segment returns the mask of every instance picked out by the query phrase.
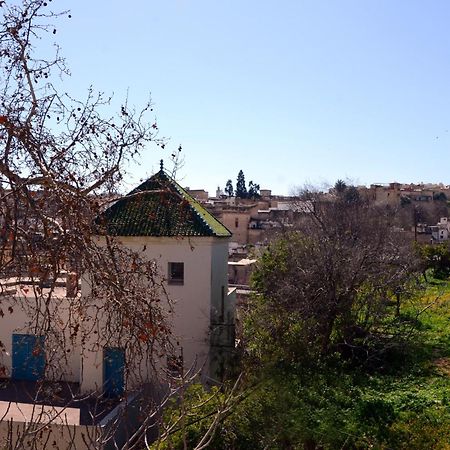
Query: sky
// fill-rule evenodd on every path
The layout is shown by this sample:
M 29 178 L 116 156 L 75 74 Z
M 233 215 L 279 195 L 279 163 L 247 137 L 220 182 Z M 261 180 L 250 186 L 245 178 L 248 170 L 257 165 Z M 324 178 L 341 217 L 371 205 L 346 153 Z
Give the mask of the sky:
M 121 1 L 53 0 L 53 8 L 70 9 L 72 18 L 59 21 L 54 38 L 61 46 L 72 74 L 64 83 L 64 89 L 83 99 L 89 86 L 113 96 L 118 105 L 128 94 L 128 102 L 139 108 L 151 97 L 160 135 L 170 139 L 165 151 L 149 144 L 138 164 L 130 168 L 130 184 L 157 171 L 161 157 L 168 163 L 171 152 L 181 144 L 185 163 L 178 173 L 182 185 L 215 193 L 217 186 L 223 187 L 229 178 L 235 183 L 238 171 L 242 169 L 246 178 L 277 194 L 288 194 L 303 184 L 333 183 L 338 179 L 349 179 L 358 184 L 381 182 L 450 182 L 450 2 L 446 0 L 220 0 L 137 0 Z

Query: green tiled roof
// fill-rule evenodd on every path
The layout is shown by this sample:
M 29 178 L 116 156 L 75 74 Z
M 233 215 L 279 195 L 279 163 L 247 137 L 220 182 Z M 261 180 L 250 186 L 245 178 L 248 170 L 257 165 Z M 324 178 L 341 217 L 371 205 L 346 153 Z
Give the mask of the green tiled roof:
M 104 212 L 101 216 L 97 218 L 96 223 L 101 232 L 117 236 L 202 236 L 231 237 L 230 231 L 195 200 L 176 182 L 161 170 L 132 191 L 126 196 L 118 200 Z

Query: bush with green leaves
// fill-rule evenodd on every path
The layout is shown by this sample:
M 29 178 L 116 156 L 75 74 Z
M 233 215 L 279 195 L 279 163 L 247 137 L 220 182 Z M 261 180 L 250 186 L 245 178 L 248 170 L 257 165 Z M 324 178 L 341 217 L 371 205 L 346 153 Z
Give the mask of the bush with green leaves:
M 424 271 L 429 270 L 431 271 L 433 277 L 440 279 L 445 279 L 449 277 L 450 273 L 450 249 L 447 243 L 440 243 L 442 244 L 422 245 L 417 246 L 417 251 L 421 259 Z
M 324 224 L 317 222 L 309 230 L 300 230 L 288 233 L 271 243 L 258 262 L 253 278 L 253 287 L 256 293 L 251 301 L 245 320 L 244 337 L 248 352 L 258 360 L 275 358 L 293 362 L 325 355 L 338 349 L 356 351 L 356 347 L 362 347 L 362 352 L 374 336 L 379 343 L 381 337 L 396 334 L 402 329 L 387 318 L 400 314 L 400 304 L 396 310 L 392 306 L 397 294 L 405 301 L 417 286 L 411 282 L 416 273 L 415 259 L 410 247 L 397 239 L 383 220 L 360 210 L 360 205 L 346 205 L 343 211 L 348 215 Z

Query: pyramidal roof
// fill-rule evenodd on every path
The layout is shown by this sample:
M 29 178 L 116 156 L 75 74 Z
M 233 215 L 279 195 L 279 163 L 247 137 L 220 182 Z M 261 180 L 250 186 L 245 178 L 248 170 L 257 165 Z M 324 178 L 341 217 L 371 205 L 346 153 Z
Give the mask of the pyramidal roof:
M 174 180 L 161 169 L 160 171 L 144 182 L 124 197 L 118 200 L 97 218 L 96 223 L 101 232 L 116 236 L 201 236 L 230 237 L 231 233 L 227 228 L 204 208 L 193 198 Z

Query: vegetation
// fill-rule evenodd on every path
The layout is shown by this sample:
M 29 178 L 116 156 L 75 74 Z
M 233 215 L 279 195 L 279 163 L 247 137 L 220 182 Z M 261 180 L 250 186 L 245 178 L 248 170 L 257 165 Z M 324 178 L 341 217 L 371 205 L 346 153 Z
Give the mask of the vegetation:
M 224 415 L 208 448 L 221 449 L 368 449 L 448 449 L 450 440 L 450 282 L 431 279 L 422 292 L 402 313 L 400 320 L 409 323 L 414 338 L 386 351 L 376 366 L 356 365 L 337 352 L 320 359 L 305 359 L 297 364 L 274 361 L 272 365 L 260 364 L 256 374 L 254 364 L 240 395 L 236 396 L 234 407 Z M 184 435 L 180 428 L 168 440 L 151 448 L 183 449 L 183 435 L 190 449 L 194 447 L 211 425 L 213 418 L 229 394 L 226 386 L 206 391 L 194 384 L 187 392 L 184 406 L 188 419 Z M 180 407 L 174 404 L 166 413 L 166 424 L 180 417 Z M 418 317 L 416 311 L 426 309 Z
M 430 270 L 433 276 L 434 277 L 442 280 L 447 278 L 450 274 L 450 250 L 447 244 L 443 243 L 442 244 L 424 245 L 417 246 L 418 253 L 422 261 L 424 272 Z
M 230 179 L 226 182 L 225 193 L 230 197 L 234 195 L 238 198 L 247 199 L 256 199 L 260 197 L 259 190 L 260 190 L 260 186 L 252 181 L 248 182 L 248 190 L 245 182 L 245 176 L 242 170 L 240 170 L 237 177 L 236 189 L 233 188 L 232 180 Z
M 260 188 L 259 184 L 252 183 L 254 182 L 250 180 L 248 189 L 247 198 L 253 199 L 261 197 L 260 196 L 259 192 Z
M 438 201 L 446 202 L 447 201 L 447 197 L 444 192 L 440 192 L 438 193 L 434 193 L 433 196 L 433 200 Z
M 71 371 L 71 355 L 88 359 L 91 354 L 101 355 L 101 349 L 107 346 L 127 350 L 125 373 L 135 372 L 136 385 L 146 378 L 140 369 L 172 355 L 172 341 L 166 307 L 160 305 L 166 297 L 163 282 L 154 262 L 149 260 L 143 251 L 128 250 L 112 237 L 98 238 L 94 221 L 120 190 L 123 178 L 130 165 L 150 143 L 163 147 L 165 142 L 157 137 L 158 130 L 150 102 L 139 109 L 132 108 L 124 101 L 114 116 L 104 114 L 110 98 L 90 88 L 84 100 L 74 99 L 61 84 L 69 71 L 56 43 L 52 46 L 57 30 L 53 23 L 71 16 L 69 12 L 56 13 L 50 0 L 0 1 L 0 53 L 2 63 L 0 67 L 0 285 L 2 296 L 0 303 L 0 328 L 14 322 L 14 331 L 45 339 L 45 350 L 40 343 L 31 350 L 34 357 L 45 351 L 45 360 L 39 374 L 33 373 L 33 378 L 44 378 L 58 383 L 39 382 L 29 392 L 28 402 L 39 405 L 43 398 L 58 399 L 64 408 L 81 399 L 75 387 L 60 397 L 60 385 Z M 33 412 L 19 428 L 2 416 L 1 448 L 60 448 L 50 427 L 58 418 L 44 409 L 32 407 Z M 117 419 L 103 436 L 84 435 L 86 446 L 93 449 L 116 444 L 108 433 L 114 433 L 121 421 Z M 2 389 L 10 382 L 2 377 L 9 376 L 7 342 L 0 342 Z M 101 407 L 100 390 L 82 397 L 92 404 L 91 414 L 93 421 Z M 82 274 L 91 291 L 78 296 L 78 281 Z M 75 448 L 75 431 L 70 429 L 64 448 Z M 144 415 L 159 407 L 148 402 Z M 146 434 L 145 421 L 135 436 Z M 62 295 L 60 286 L 65 281 L 68 289 Z M 13 280 L 13 289 L 5 289 L 9 280 Z
M 240 170 L 237 177 L 236 187 L 235 196 L 241 198 L 247 198 L 247 190 L 245 182 L 245 178 L 244 174 L 242 170 Z
M 342 201 L 342 200 L 347 203 L 356 203 L 361 201 L 361 197 L 358 190 L 355 186 L 351 185 L 347 185 L 342 179 L 338 179 L 334 186 L 334 191 L 336 196 Z
M 430 269 L 426 279 L 421 275 L 411 246 L 401 241 L 392 229 L 390 217 L 368 207 L 362 201 L 348 202 L 344 195 L 346 186 L 331 204 L 315 204 L 312 212 L 295 233 L 286 234 L 271 245 L 261 259 L 254 277 L 255 295 L 245 316 L 240 389 L 226 384 L 206 391 L 197 384 L 187 389 L 179 402 L 174 404 L 165 412 L 161 438 L 151 449 L 213 448 L 219 449 L 450 449 L 450 281 L 434 279 Z
M 230 197 L 232 197 L 234 194 L 234 189 L 232 183 L 232 181 L 233 180 L 229 179 L 226 184 L 225 189 L 225 193 Z
M 313 209 L 294 232 L 290 232 L 271 244 L 262 257 L 254 279 L 254 287 L 259 294 L 251 306 L 252 313 L 247 322 L 247 349 L 260 359 L 273 358 L 294 362 L 306 356 L 325 355 L 337 350 L 365 355 L 367 346 L 386 335 L 397 335 L 403 328 L 388 321 L 390 300 L 400 291 L 407 298 L 414 286 L 410 281 L 416 272 L 415 258 L 411 248 L 391 226 L 392 217 L 359 201 L 349 203 L 345 195 L 332 202 L 316 202 Z

